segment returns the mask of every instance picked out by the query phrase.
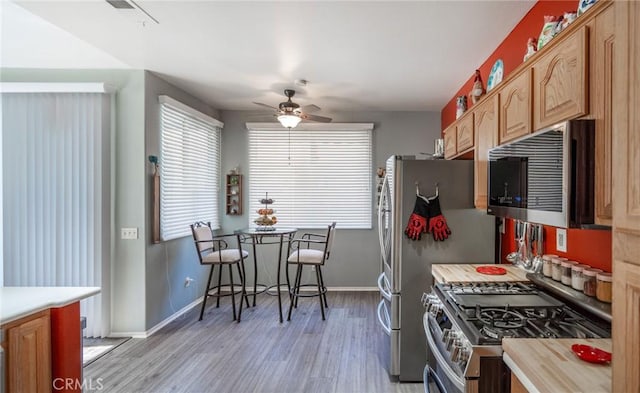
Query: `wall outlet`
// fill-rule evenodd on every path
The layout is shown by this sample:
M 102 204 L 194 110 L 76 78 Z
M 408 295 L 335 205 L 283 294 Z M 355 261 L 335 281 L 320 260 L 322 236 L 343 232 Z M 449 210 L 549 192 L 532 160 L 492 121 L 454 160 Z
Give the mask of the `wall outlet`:
M 556 231 L 556 250 L 560 252 L 567 252 L 567 234 L 566 229 L 557 228 Z
M 121 239 L 125 239 L 129 240 L 134 239 L 138 239 L 138 228 L 136 227 L 134 228 L 121 228 Z
M 187 276 L 185 279 L 184 285 L 185 287 L 189 287 L 193 281 L 195 281 L 194 279 Z

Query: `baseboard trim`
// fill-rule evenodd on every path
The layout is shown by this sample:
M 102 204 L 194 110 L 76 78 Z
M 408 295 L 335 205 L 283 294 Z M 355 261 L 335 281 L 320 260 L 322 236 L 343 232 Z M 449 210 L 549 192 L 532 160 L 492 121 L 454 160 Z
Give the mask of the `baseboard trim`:
M 165 326 L 201 303 L 204 297 L 199 297 L 194 301 L 176 312 L 147 331 L 141 332 L 113 332 L 108 336 L 117 338 L 122 337 L 143 338 L 147 338 Z

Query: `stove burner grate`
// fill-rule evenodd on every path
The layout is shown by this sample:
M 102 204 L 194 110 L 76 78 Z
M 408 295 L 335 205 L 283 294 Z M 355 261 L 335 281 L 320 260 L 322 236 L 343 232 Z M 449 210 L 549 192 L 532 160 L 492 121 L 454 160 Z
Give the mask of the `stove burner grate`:
M 521 314 L 515 311 L 506 309 L 484 308 L 477 315 L 478 320 L 482 322 L 485 327 L 504 329 L 518 329 L 523 327 L 526 322 L 526 318 Z

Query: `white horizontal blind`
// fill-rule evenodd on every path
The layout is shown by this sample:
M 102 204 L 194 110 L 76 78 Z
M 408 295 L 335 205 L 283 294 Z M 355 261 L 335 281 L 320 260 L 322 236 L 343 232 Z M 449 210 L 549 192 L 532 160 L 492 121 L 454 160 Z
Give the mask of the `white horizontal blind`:
M 84 336 L 99 337 L 109 334 L 110 286 L 109 279 L 110 257 L 110 95 L 94 93 L 2 93 L 3 182 L 4 286 L 94 286 L 103 288 L 100 294 L 81 301 L 81 315 L 88 317 Z
M 168 103 L 161 103 L 161 155 L 159 160 L 161 181 L 160 228 L 162 241 L 191 235 L 190 225 L 197 221 L 211 222 L 213 228 L 219 228 L 218 200 L 220 172 L 220 128 L 198 118 Z
M 325 130 L 315 127 L 313 130 L 305 129 L 280 130 L 268 129 L 253 129 L 249 130 L 250 188 L 250 226 L 257 215 L 256 210 L 263 207 L 260 202 L 267 192 L 274 201 L 273 207 L 279 225 L 300 228 L 324 228 L 333 221 L 337 221 L 339 228 L 371 228 L 372 213 L 372 130 Z

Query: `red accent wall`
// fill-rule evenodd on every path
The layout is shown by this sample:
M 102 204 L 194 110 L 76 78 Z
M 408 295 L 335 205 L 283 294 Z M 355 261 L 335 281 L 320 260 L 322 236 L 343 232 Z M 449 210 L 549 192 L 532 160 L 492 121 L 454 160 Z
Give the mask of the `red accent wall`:
M 472 88 L 475 69 L 479 69 L 485 88 L 491 68 L 497 59 L 502 59 L 504 64 L 504 75 L 506 76 L 523 62 L 523 58 L 526 51 L 526 45 L 529 37 L 539 37 L 545 15 L 561 15 L 568 11 L 576 12 L 578 4 L 577 0 L 559 1 L 539 0 L 530 10 L 481 66 L 469 64 L 469 78 L 441 111 L 441 126 L 443 130 L 456 119 L 456 97 L 463 95 L 467 96 Z M 472 105 L 468 98 L 468 105 Z
M 556 250 L 556 227 L 544 226 L 544 254 L 554 254 L 574 260 L 608 272 L 612 272 L 612 240 L 611 231 L 601 230 L 567 229 L 567 252 L 563 253 Z M 510 263 L 505 259 L 507 254 L 517 250 L 514 238 L 514 220 L 508 219 L 505 222 L 505 234 L 503 235 L 502 250 L 502 263 Z
M 480 71 L 485 87 L 491 68 L 497 59 L 503 59 L 505 76 L 511 72 L 523 62 L 523 57 L 526 52 L 526 44 L 529 37 L 539 37 L 545 15 L 562 15 L 565 11 L 577 11 L 578 1 L 574 0 L 565 1 L 539 0 L 522 19 L 482 65 L 477 67 Z M 567 229 L 567 253 L 559 253 L 555 250 L 556 228 L 545 226 L 545 253 L 560 255 L 610 272 L 612 268 L 612 239 L 610 231 Z M 469 66 L 469 78 L 444 107 L 441 112 L 441 126 L 443 130 L 455 120 L 456 107 L 455 102 L 457 96 L 469 94 L 472 86 L 475 69 L 474 65 Z M 503 257 L 515 249 L 513 220 L 506 220 L 506 232 L 503 236 L 502 249 Z M 467 104 L 472 105 L 470 99 Z

